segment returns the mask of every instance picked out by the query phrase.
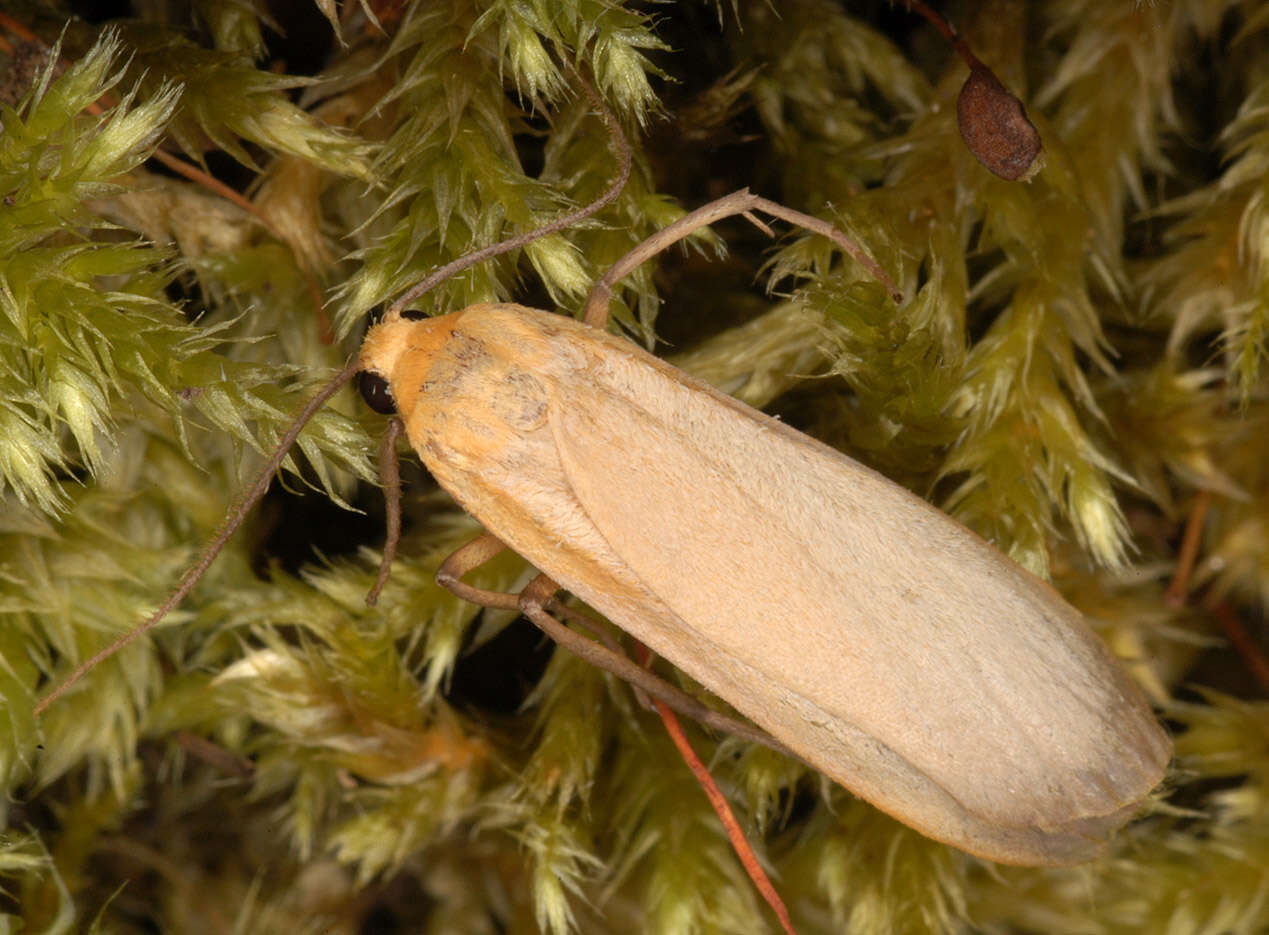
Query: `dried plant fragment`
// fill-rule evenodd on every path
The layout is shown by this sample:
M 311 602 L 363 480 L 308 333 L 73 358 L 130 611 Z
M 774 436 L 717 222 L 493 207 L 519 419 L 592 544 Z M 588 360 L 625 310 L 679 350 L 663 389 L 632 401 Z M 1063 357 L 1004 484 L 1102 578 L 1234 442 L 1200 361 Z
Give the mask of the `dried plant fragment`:
M 967 147 L 979 162 L 995 175 L 1010 181 L 1028 180 L 1043 167 L 1041 140 L 1038 131 L 1027 116 L 1021 101 L 1004 86 L 990 69 L 975 59 L 957 100 L 957 120 L 961 135 Z
M 960 134 L 968 149 L 982 165 L 994 174 L 1009 181 L 1028 180 L 1043 167 L 1042 144 L 1038 131 L 1027 116 L 1021 101 L 1002 84 L 991 69 L 982 62 L 950 23 L 920 0 L 909 0 L 908 6 L 928 20 L 954 47 L 970 71 L 957 99 L 957 117 Z

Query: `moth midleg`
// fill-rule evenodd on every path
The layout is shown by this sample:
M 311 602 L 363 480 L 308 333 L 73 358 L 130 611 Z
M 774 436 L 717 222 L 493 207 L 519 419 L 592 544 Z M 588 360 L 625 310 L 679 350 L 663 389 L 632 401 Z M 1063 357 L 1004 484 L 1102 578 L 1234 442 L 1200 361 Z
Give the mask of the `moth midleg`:
M 600 632 L 595 632 L 600 641 L 590 639 L 564 625 L 549 612 L 548 607 L 569 616 L 581 617 L 587 629 L 596 631 L 593 622 L 559 604 L 556 597 L 560 587 L 545 574 L 540 574 L 517 594 L 488 590 L 462 582 L 462 577 L 503 551 L 506 545 L 487 531 L 458 549 L 443 561 L 436 574 L 438 584 L 468 602 L 492 609 L 517 609 L 555 642 L 582 660 L 614 675 L 628 683 L 637 691 L 660 700 L 674 710 L 707 726 L 765 746 L 790 756 L 796 756 L 773 737 L 750 723 L 718 712 L 657 676 L 607 644 Z
M 717 712 L 681 690 L 676 688 L 627 657 L 570 629 L 550 614 L 546 609 L 559 588 L 547 575 L 539 575 L 519 594 L 519 610 L 556 642 L 583 660 L 613 674 L 675 710 L 705 725 L 765 746 L 790 756 L 797 757 L 771 735 L 749 723 Z
M 486 531 L 459 548 L 444 560 L 435 575 L 437 584 L 469 603 L 494 609 L 509 610 L 520 610 L 523 592 L 499 592 L 477 587 L 460 580 L 467 574 L 505 550 L 506 546 L 494 536 Z M 559 586 L 555 586 L 543 608 L 550 612 L 554 612 L 573 619 L 615 653 L 620 654 L 620 647 L 595 620 L 580 612 L 567 608 L 554 595 Z

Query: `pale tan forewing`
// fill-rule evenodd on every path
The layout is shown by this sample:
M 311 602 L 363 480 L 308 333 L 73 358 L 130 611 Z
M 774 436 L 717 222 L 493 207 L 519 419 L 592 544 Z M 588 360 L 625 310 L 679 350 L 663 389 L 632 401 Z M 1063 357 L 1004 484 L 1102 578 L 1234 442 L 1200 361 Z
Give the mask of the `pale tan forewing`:
M 714 649 L 687 659 L 673 644 L 652 646 L 836 779 L 926 833 L 1005 860 L 1066 860 L 1084 857 L 1159 782 L 1171 748 L 1135 687 L 1077 613 L 1054 592 L 951 519 L 873 471 L 696 381 L 629 345 L 566 327 L 559 337 L 575 352 L 589 340 L 597 344 L 577 378 L 553 380 L 549 418 L 568 485 L 587 516 L 634 576 L 693 632 L 685 643 Z M 603 594 L 581 595 L 603 610 Z

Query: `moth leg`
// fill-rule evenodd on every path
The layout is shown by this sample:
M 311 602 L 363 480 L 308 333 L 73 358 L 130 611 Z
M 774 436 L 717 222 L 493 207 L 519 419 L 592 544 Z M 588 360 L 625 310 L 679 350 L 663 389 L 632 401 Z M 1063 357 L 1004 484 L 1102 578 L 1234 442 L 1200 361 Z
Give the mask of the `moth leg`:
M 584 616 L 561 606 L 554 598 L 560 587 L 546 575 L 538 575 L 519 595 L 479 588 L 462 582 L 461 577 L 506 549 L 505 544 L 486 531 L 447 557 L 436 573 L 437 583 L 461 598 L 477 605 L 501 609 L 519 610 L 554 641 L 583 660 L 621 678 L 637 690 L 662 701 L 673 709 L 705 725 L 765 746 L 790 756 L 796 756 L 773 737 L 753 725 L 717 712 L 632 661 L 619 651 L 587 638 L 565 626 L 548 612 L 548 607 L 571 617 Z M 593 631 L 594 623 L 583 618 L 586 628 Z
M 390 567 L 399 544 L 401 527 L 401 490 L 399 460 L 396 449 L 397 441 L 404 430 L 404 425 L 400 418 L 394 417 L 388 420 L 380 448 L 380 475 L 385 501 L 385 514 L 386 536 L 379 571 L 375 581 L 365 599 L 367 605 L 373 606 L 390 576 Z
M 593 636 L 616 655 L 626 656 L 619 642 L 608 633 L 600 622 L 581 610 L 568 607 L 555 596 L 544 608 L 547 612 L 574 624 Z M 651 697 L 639 686 L 631 684 L 631 688 L 640 706 L 651 712 L 655 710 Z M 649 663 L 644 663 L 644 668 L 650 668 Z M 655 658 L 649 652 L 649 659 Z
M 437 583 L 461 598 L 477 605 L 499 609 L 520 610 L 522 595 L 479 588 L 461 581 L 463 576 L 491 559 L 507 547 L 489 533 L 485 532 L 450 555 L 442 564 L 435 575 Z M 582 626 L 616 654 L 621 654 L 621 648 L 597 622 L 581 612 L 566 607 L 552 596 L 559 587 L 553 584 L 544 607 L 547 611 L 563 615 Z
M 450 555 L 442 564 L 435 575 L 437 583 L 461 598 L 477 605 L 499 609 L 523 610 L 524 592 L 517 594 L 487 590 L 463 582 L 461 578 L 505 549 L 505 545 L 486 531 Z M 550 584 L 541 586 L 544 600 L 539 602 L 544 613 L 548 610 L 562 615 L 579 624 L 603 643 L 614 657 L 624 658 L 619 645 L 599 625 L 584 614 L 566 607 L 553 596 L 559 587 L 543 575 L 539 575 L 530 586 L 541 580 Z M 567 640 L 579 640 L 587 646 L 594 644 L 548 618 L 567 635 Z M 652 709 L 647 693 L 637 685 L 633 685 L 638 700 L 645 708 Z M 565 640 L 555 637 L 556 641 L 564 645 Z
M 490 533 L 484 532 L 449 555 L 440 566 L 435 576 L 436 583 L 464 600 L 480 606 L 508 610 L 519 610 L 519 595 L 479 588 L 461 581 L 464 575 L 490 560 L 507 547 Z
M 705 725 L 762 745 L 796 758 L 794 754 L 770 735 L 753 725 L 717 712 L 648 671 L 625 656 L 579 634 L 565 626 L 546 611 L 559 586 L 546 575 L 539 575 L 519 594 L 519 610 L 556 642 L 583 660 L 615 675 L 635 687 L 660 700 L 676 711 Z

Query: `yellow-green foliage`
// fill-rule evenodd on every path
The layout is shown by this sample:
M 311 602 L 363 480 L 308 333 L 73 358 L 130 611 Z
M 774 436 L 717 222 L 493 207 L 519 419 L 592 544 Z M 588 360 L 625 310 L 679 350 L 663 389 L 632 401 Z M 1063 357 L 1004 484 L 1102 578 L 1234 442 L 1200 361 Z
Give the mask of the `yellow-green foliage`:
M 629 277 L 612 309 L 638 341 L 665 334 L 680 365 L 816 434 L 926 496 L 1062 589 L 1126 660 L 1178 736 L 1171 797 L 1113 841 L 1105 861 L 1056 871 L 994 867 L 924 839 L 778 754 L 686 726 L 769 865 L 800 932 L 1257 932 L 1269 929 L 1269 710 L 1236 653 L 1218 653 L 1222 619 L 1262 619 L 1269 604 L 1269 272 L 1266 204 L 1269 7 L 1262 3 L 995 0 L 957 6 L 969 44 L 1025 102 L 1046 144 L 1046 167 L 1027 184 L 991 177 L 960 143 L 953 114 L 965 67 L 903 4 L 802 0 L 641 5 L 594 0 L 474 0 L 290 5 L 292 21 L 272 22 L 259 2 L 144 5 L 110 29 L 60 17 L 56 4 L 25 4 L 23 21 L 54 48 L 4 79 L 0 121 L 0 770 L 0 927 L 34 931 L 750 933 L 776 929 L 663 729 L 620 682 L 542 644 L 507 614 L 481 613 L 433 584 L 439 562 L 478 530 L 417 471 L 407 486 L 407 536 L 378 606 L 365 606 L 381 540 L 353 528 L 317 539 L 347 511 L 305 522 L 292 499 L 273 498 L 158 631 L 101 665 L 36 722 L 33 703 L 77 664 L 145 617 L 181 575 L 305 399 L 354 349 L 368 313 L 450 259 L 548 221 L 607 187 L 616 162 L 575 74 L 588 73 L 631 137 L 635 173 L 618 201 L 587 223 L 462 273 L 419 302 L 426 311 L 509 297 L 577 312 L 590 282 L 629 248 L 691 207 L 741 186 L 838 222 L 897 278 L 909 298 L 901 307 L 822 239 L 796 234 L 776 244 L 738 220 L 725 225 L 728 259 L 677 251 Z M 309 423 L 283 481 L 309 498 L 373 508 L 378 422 L 346 392 Z M 1189 511 L 1209 497 L 1190 604 L 1171 606 L 1164 595 Z M 292 77 L 273 67 L 278 32 L 331 36 L 322 74 Z M 257 212 L 157 165 L 156 150 L 222 172 Z M 511 591 L 528 580 L 523 561 L 504 555 L 471 577 L 479 586 Z M 779 294 L 752 284 L 765 263 Z

